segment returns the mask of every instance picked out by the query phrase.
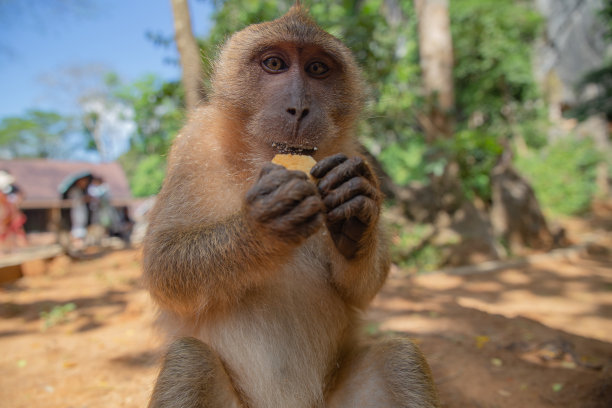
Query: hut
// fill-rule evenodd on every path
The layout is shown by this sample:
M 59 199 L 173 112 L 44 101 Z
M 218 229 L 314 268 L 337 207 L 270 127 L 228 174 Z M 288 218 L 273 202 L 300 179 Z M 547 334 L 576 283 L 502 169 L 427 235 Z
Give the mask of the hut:
M 0 160 L 0 169 L 8 172 L 15 178 L 15 183 L 23 194 L 23 199 L 19 206 L 28 218 L 25 227 L 26 232 L 56 232 L 60 225 L 63 213 L 68 213 L 72 202 L 63 198 L 59 190 L 61 185 L 73 175 L 88 173 L 101 177 L 110 188 L 111 204 L 120 211 L 126 211 L 132 199 L 126 175 L 120 165 L 115 162 L 97 163 L 40 159 L 13 159 L 11 160 Z

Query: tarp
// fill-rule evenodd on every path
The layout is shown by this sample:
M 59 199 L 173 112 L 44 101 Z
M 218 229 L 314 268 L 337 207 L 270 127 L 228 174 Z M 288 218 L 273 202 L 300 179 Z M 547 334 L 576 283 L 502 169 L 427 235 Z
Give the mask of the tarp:
M 78 171 L 80 172 L 73 173 L 65 177 L 61 182 L 58 187 L 58 192 L 63 196 L 61 197 L 66 198 L 67 193 L 74 184 L 79 180 L 83 178 L 87 178 L 91 180 L 93 176 L 90 171 Z

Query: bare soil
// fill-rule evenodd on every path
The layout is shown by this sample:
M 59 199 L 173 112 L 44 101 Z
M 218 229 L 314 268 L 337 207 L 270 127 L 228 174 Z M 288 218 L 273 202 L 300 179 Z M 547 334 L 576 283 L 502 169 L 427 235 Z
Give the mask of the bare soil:
M 429 361 L 444 407 L 612 407 L 612 239 L 599 232 L 599 244 L 555 256 L 539 257 L 520 266 L 479 273 L 409 275 L 395 267 L 386 285 L 369 309 L 367 330 L 376 336 L 407 335 L 418 343 Z M 140 286 L 141 252 L 136 249 L 113 252 L 97 259 L 75 262 L 62 255 L 16 282 L 0 289 L 0 408 L 41 407 L 54 408 L 145 407 L 157 373 L 162 343 L 153 326 L 154 312 L 147 294 Z M 600 228 L 603 224 L 597 223 L 588 228 Z

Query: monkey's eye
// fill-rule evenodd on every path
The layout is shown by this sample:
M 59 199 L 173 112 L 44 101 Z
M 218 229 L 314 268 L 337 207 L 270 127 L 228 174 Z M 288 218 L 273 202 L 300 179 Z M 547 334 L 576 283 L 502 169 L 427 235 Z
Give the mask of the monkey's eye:
M 324 76 L 329 70 L 328 66 L 321 62 L 314 62 L 312 63 L 306 67 L 306 71 L 313 76 L 318 77 Z
M 262 62 L 262 64 L 265 70 L 271 73 L 277 73 L 284 72 L 288 67 L 287 65 L 281 58 L 277 57 L 269 57 Z

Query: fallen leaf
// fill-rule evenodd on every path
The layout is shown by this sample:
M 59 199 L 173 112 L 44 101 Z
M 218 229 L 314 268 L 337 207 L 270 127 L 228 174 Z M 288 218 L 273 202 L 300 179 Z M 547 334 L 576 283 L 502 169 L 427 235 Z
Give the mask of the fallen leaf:
M 562 367 L 565 368 L 570 369 L 574 369 L 578 366 L 572 361 L 563 361 L 561 364 Z
M 503 365 L 503 361 L 501 359 L 497 358 L 492 358 L 491 360 L 491 364 L 496 367 L 501 367 Z
M 488 336 L 483 335 L 481 336 L 476 336 L 475 341 L 476 339 L 476 347 L 479 349 L 481 349 L 485 346 L 484 345 L 490 341 L 490 337 Z
M 70 361 L 64 361 L 63 366 L 65 368 L 72 368 L 76 366 L 77 364 L 76 362 Z

